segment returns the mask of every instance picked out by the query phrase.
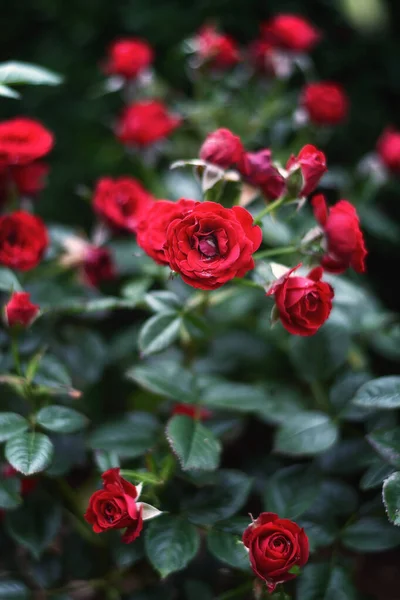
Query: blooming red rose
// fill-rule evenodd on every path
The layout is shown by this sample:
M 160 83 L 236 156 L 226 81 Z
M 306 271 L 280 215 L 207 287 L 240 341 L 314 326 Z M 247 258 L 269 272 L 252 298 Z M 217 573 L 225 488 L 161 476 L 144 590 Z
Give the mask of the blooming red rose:
M 143 525 L 143 521 L 159 515 L 160 511 L 149 505 L 138 501 L 141 490 L 141 485 L 135 486 L 120 476 L 120 468 L 112 468 L 102 474 L 103 489 L 93 493 L 89 501 L 89 505 L 84 517 L 92 526 L 95 533 L 101 533 L 110 529 L 126 529 L 122 539 L 123 543 L 131 543 L 140 535 Z
M 346 118 L 349 108 L 349 101 L 346 93 L 342 86 L 336 83 L 326 82 L 320 82 L 316 83 L 309 83 L 303 89 L 301 97 L 301 105 L 306 109 L 308 116 L 312 122 L 318 125 L 335 125 L 340 123 Z
M 139 39 L 133 38 L 117 39 L 109 48 L 107 61 L 104 67 L 105 73 L 109 75 L 118 75 L 128 79 L 136 77 L 151 64 L 154 58 L 152 49 L 148 43 Z
M 180 118 L 169 114 L 165 105 L 161 102 L 157 100 L 143 100 L 130 105 L 124 111 L 118 123 L 116 133 L 117 137 L 122 143 L 136 145 L 144 147 L 152 144 L 159 140 L 168 136 L 172 131 L 178 127 L 181 122 Z
M 178 272 L 186 283 L 196 288 L 207 290 L 216 289 L 235 277 L 242 277 L 250 270 L 254 268 L 254 261 L 252 255 L 260 246 L 262 239 L 262 233 L 260 227 L 254 225 L 252 214 L 242 207 L 225 208 L 218 203 L 210 202 L 197 203 L 192 211 L 184 217 L 174 219 L 168 226 L 165 247 L 165 255 L 172 270 Z
M 139 224 L 137 231 L 137 241 L 139 246 L 154 260 L 159 264 L 163 265 L 167 265 L 168 261 L 165 256 L 164 248 L 166 241 L 166 235 L 169 224 L 174 220 L 178 218 L 182 218 L 186 215 L 191 212 L 196 204 L 195 200 L 181 199 L 177 202 L 162 200 L 156 201 L 145 217 Z
M 209 134 L 207 136 L 200 150 L 200 158 L 205 161 L 226 169 L 237 166 L 238 168 L 241 167 L 245 153 L 243 145 L 239 137 L 235 135 L 228 129 L 220 128 Z
M 400 173 L 400 132 L 390 127 L 383 132 L 377 143 L 377 152 L 384 165 L 391 171 L 395 173 Z
M 178 403 L 174 405 L 172 413 L 174 415 L 182 415 L 187 416 L 193 419 L 197 417 L 201 420 L 205 420 L 209 419 L 213 415 L 211 411 L 205 408 L 195 405 L 186 404 L 182 403 Z
M 17 188 L 20 195 L 27 196 L 34 196 L 44 189 L 46 183 L 46 179 L 50 168 L 45 163 L 39 162 L 33 162 L 25 165 L 16 166 L 11 169 L 11 177 Z
M 136 232 L 138 224 L 142 218 L 151 207 L 154 201 L 153 197 L 143 187 L 137 180 L 127 177 L 122 177 L 118 179 L 112 179 L 107 177 L 98 180 L 94 194 L 93 205 L 96 212 L 111 227 L 124 230 L 131 232 Z
M 278 198 L 284 193 L 286 184 L 284 178 L 279 172 L 277 168 L 273 166 L 271 152 L 268 148 L 260 151 L 252 153 L 246 153 L 241 170 L 244 180 L 252 186 L 258 188 L 268 200 L 274 200 Z
M 299 194 L 302 196 L 307 196 L 316 188 L 320 180 L 326 171 L 327 171 L 326 160 L 324 153 L 311 144 L 306 144 L 300 151 L 296 158 L 292 154 L 287 163 L 286 168 L 290 173 L 300 168 L 303 180 L 303 184 Z
M 234 39 L 227 35 L 219 33 L 214 26 L 204 26 L 199 32 L 194 39 L 195 47 L 199 58 L 202 63 L 207 63 L 212 67 L 218 69 L 225 69 L 233 66 L 239 62 L 240 56 L 238 47 Z
M 83 257 L 83 262 L 82 266 L 84 278 L 86 282 L 95 287 L 99 286 L 103 282 L 113 280 L 116 276 L 115 268 L 110 251 L 106 248 L 102 247 L 98 247 L 88 244 Z
M 249 551 L 249 557 L 252 568 L 255 574 L 265 581 L 269 592 L 273 592 L 278 584 L 288 581 L 296 577 L 296 574 L 290 572 L 293 567 L 302 567 L 307 563 L 309 556 L 309 542 L 304 530 L 294 522 L 287 519 L 281 519 L 277 514 L 265 512 L 260 514 L 258 518 L 249 525 L 243 535 L 243 543 Z
M 304 18 L 297 15 L 289 14 L 278 14 L 260 26 L 263 38 L 275 47 L 297 52 L 310 52 L 321 39 L 321 33 L 308 21 Z
M 46 228 L 44 224 L 40 218 L 24 211 L 17 211 L 10 214 L 0 216 L 0 264 L 4 265 L 13 269 L 24 271 L 30 270 L 38 265 L 48 245 L 48 236 Z
M 39 481 L 39 477 L 22 477 L 20 484 L 20 495 L 24 496 L 32 492 L 37 486 Z M 11 465 L 4 465 L 1 470 L 1 473 L 4 478 L 9 478 L 22 475 L 14 469 Z
M 332 309 L 333 289 L 328 283 L 321 281 L 323 274 L 323 269 L 319 267 L 314 268 L 306 277 L 291 274 L 301 266 L 301 262 L 272 284 L 266 295 L 275 295 L 276 309 L 283 326 L 291 333 L 296 335 L 309 336 L 315 334 L 327 319 Z
M 40 311 L 39 305 L 33 304 L 30 300 L 30 294 L 26 292 L 14 292 L 6 305 L 4 310 L 6 323 L 7 323 L 8 327 L 14 327 L 15 325 L 19 325 L 23 327 L 29 327 L 37 317 Z
M 323 257 L 321 263 L 326 270 L 335 273 L 341 273 L 350 267 L 362 274 L 365 270 L 365 260 L 367 253 L 362 232 L 360 229 L 359 219 L 355 207 L 346 200 L 341 200 L 328 210 L 324 196 L 321 194 L 312 197 L 312 203 L 315 217 L 324 231 L 326 242 L 326 253 Z
M 34 120 L 23 117 L 18 117 L 11 120 L 0 122 L 0 164 L 15 165 L 26 164 L 44 156 L 52 149 L 54 141 L 52 133 L 47 130 L 42 124 Z

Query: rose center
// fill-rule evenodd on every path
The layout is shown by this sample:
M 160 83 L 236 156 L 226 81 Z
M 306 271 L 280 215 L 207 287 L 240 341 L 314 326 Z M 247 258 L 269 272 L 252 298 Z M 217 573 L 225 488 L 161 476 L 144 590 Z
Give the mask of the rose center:
M 114 519 L 115 511 L 114 507 L 112 503 L 109 502 L 105 504 L 104 510 L 105 516 L 108 522 L 111 523 L 112 523 Z
M 200 239 L 198 246 L 199 250 L 204 256 L 208 258 L 212 258 L 219 254 L 218 244 L 214 236 L 210 235 Z
M 285 553 L 288 549 L 290 547 L 290 543 L 285 537 L 280 535 L 277 535 L 272 537 L 269 543 L 269 546 L 283 553 Z

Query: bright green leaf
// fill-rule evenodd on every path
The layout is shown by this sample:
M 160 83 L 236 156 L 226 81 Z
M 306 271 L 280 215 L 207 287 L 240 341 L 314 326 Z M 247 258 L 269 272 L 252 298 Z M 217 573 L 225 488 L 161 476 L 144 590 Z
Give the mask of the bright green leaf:
M 204 389 L 202 396 L 202 402 L 209 407 L 236 411 L 239 412 L 252 412 L 262 410 L 265 404 L 265 400 L 266 396 L 262 389 L 250 385 L 225 381 L 220 381 L 217 379 Z
M 250 569 L 250 565 L 248 553 L 240 537 L 232 534 L 216 530 L 210 530 L 207 537 L 207 543 L 209 551 L 220 561 L 227 564 L 233 568 L 240 569 L 247 571 Z
M 2 267 L 0 267 L 0 291 L 11 293 L 13 291 L 22 291 L 22 288 L 17 278 L 14 273 L 10 270 Z
M 374 408 L 378 410 L 387 409 L 395 409 L 400 407 L 400 377 L 396 376 L 388 376 L 372 380 L 364 384 L 357 392 L 353 400 L 353 403 L 358 406 L 370 408 Z
M 153 393 L 184 403 L 196 403 L 198 396 L 195 389 L 195 383 L 193 374 L 176 363 L 171 361 L 158 362 L 158 363 L 142 365 L 131 369 L 127 372 L 127 377 L 134 380 L 137 384 Z
M 81 430 L 87 426 L 88 421 L 86 417 L 77 411 L 68 407 L 52 405 L 41 409 L 36 416 L 37 423 L 46 429 L 50 431 L 62 433 L 73 433 Z
M 385 480 L 383 486 L 383 499 L 388 516 L 390 521 L 395 525 L 400 526 L 400 472 L 394 473 Z
M 44 470 L 50 464 L 53 453 L 53 445 L 49 438 L 45 435 L 40 433 L 33 432 L 20 434 L 8 440 L 5 449 L 5 455 L 9 463 L 18 471 L 27 476 Z
M 199 421 L 183 415 L 175 415 L 169 422 L 167 426 L 166 433 L 167 439 L 173 450 L 177 455 L 182 466 L 183 470 L 197 469 L 206 470 L 213 470 L 218 467 L 221 450 L 221 444 L 214 436 L 212 432 L 202 425 Z
M 19 414 L 10 412 L 0 412 L 0 442 L 3 442 L 27 430 L 29 426 L 29 424 L 27 420 Z
M 165 349 L 178 339 L 181 323 L 181 318 L 174 312 L 160 313 L 152 317 L 146 321 L 140 331 L 138 341 L 140 352 L 145 356 L 159 352 Z
M 5 63 L 0 63 L 0 82 L 3 84 L 21 84 L 44 85 L 59 85 L 62 81 L 62 77 L 47 69 L 42 67 L 27 63 L 15 61 L 10 61 Z

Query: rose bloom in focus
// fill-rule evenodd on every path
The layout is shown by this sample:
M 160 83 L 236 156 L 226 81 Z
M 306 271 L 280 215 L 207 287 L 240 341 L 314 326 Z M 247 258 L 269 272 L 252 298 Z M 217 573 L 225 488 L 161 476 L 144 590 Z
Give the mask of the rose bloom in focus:
M 14 292 L 5 307 L 4 310 L 5 321 L 8 327 L 12 328 L 13 326 L 29 327 L 37 317 L 40 311 L 40 306 L 33 304 L 30 300 L 30 294 L 26 292 Z
M 124 38 L 119 39 L 112 43 L 108 50 L 108 55 L 107 60 L 104 66 L 104 70 L 107 75 L 116 75 L 121 76 L 127 79 L 132 79 L 137 77 L 145 70 L 149 67 L 152 62 L 154 57 L 152 49 L 148 43 L 142 40 L 135 38 Z
M 243 534 L 243 542 L 249 553 L 250 562 L 254 573 L 266 583 L 268 591 L 272 593 L 278 584 L 288 581 L 296 577 L 296 574 L 289 572 L 295 567 L 301 568 L 307 563 L 309 556 L 309 544 L 307 536 L 302 528 L 292 521 L 280 518 L 277 514 L 264 512 L 260 514 L 258 518 L 249 525 Z
M 165 138 L 177 128 L 181 122 L 180 118 L 171 115 L 163 103 L 157 100 L 143 100 L 130 105 L 124 111 L 118 122 L 116 132 L 117 137 L 122 143 L 130 145 L 136 145 L 140 147 L 146 147 L 160 140 Z
M 25 211 L 17 211 L 13 213 L 0 216 L 0 264 L 16 270 L 27 271 L 37 266 L 41 260 L 48 245 L 48 236 L 46 228 L 43 222 L 40 218 Z
M 336 83 L 328 82 L 308 83 L 303 89 L 300 102 L 302 107 L 306 110 L 308 116 L 312 123 L 319 125 L 336 125 L 344 121 L 347 116 L 349 108 L 349 101 L 346 93 L 342 86 Z
M 217 69 L 227 69 L 237 64 L 240 59 L 239 49 L 234 39 L 227 35 L 218 32 L 214 26 L 211 25 L 202 27 L 194 39 L 194 44 L 197 55 L 201 63 L 206 63 L 211 67 Z
M 261 31 L 263 39 L 268 42 L 274 47 L 295 52 L 300 52 L 305 53 L 310 52 L 321 39 L 321 33 L 311 23 L 301 16 L 290 14 L 279 14 L 262 24 Z
M 389 126 L 382 134 L 377 143 L 377 152 L 384 166 L 390 171 L 396 174 L 400 174 L 400 132 Z

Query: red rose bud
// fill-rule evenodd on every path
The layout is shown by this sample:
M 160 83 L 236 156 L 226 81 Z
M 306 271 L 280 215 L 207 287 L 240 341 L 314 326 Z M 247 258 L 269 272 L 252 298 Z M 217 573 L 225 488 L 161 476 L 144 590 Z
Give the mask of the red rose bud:
M 93 246 L 88 244 L 84 255 L 82 268 L 85 281 L 92 286 L 97 287 L 103 282 L 115 279 L 116 275 L 115 267 L 112 258 L 110 251 L 106 248 Z
M 0 216 L 0 264 L 16 270 L 25 271 L 29 270 L 37 266 L 41 260 L 48 244 L 48 236 L 46 228 L 44 224 L 40 218 L 24 211 L 17 211 L 10 214 Z
M 30 294 L 25 292 L 14 292 L 5 307 L 4 311 L 6 323 L 8 327 L 20 326 L 25 328 L 30 326 L 40 313 L 40 306 L 33 304 L 30 300 Z
M 133 38 L 117 39 L 109 48 L 107 61 L 103 69 L 107 75 L 116 75 L 124 77 L 128 79 L 136 78 L 141 72 L 148 68 L 152 62 L 154 57 L 152 49 L 148 43 L 139 39 Z
M 118 179 L 103 178 L 98 181 L 94 192 L 93 205 L 94 209 L 100 218 L 104 220 L 110 227 L 119 230 L 124 230 L 130 232 L 136 232 L 138 225 L 140 221 L 150 209 L 154 201 L 152 195 L 144 189 L 142 185 L 135 179 L 127 177 L 122 177 Z
M 197 54 L 201 62 L 209 64 L 211 68 L 220 69 L 226 69 L 235 65 L 239 62 L 240 56 L 238 47 L 234 39 L 230 36 L 219 33 L 214 26 L 204 26 L 194 38 L 194 43 Z
M 387 128 L 382 134 L 377 143 L 377 151 L 380 158 L 384 165 L 392 172 L 398 174 L 400 173 L 400 131 L 398 131 L 393 128 Z
M 144 100 L 135 103 L 127 107 L 124 111 L 117 125 L 116 136 L 123 143 L 145 147 L 165 138 L 180 125 L 182 119 L 169 114 L 166 107 L 162 102 L 155 100 Z
M 268 200 L 274 200 L 280 197 L 284 193 L 286 185 L 285 179 L 279 172 L 277 168 L 273 166 L 272 161 L 271 152 L 268 148 L 260 151 L 252 153 L 245 153 L 244 167 L 240 170 L 245 181 L 252 186 L 258 188 Z
M 332 301 L 334 294 L 332 287 L 328 283 L 321 281 L 323 270 L 320 266 L 315 268 L 305 277 L 291 274 L 301 266 L 301 262 L 272 284 L 267 293 L 268 296 L 275 295 L 275 308 L 284 328 L 291 333 L 296 335 L 309 336 L 315 334 L 328 318 L 332 308 Z
M 367 253 L 362 232 L 360 229 L 359 220 L 355 207 L 346 200 L 341 200 L 328 210 L 324 196 L 320 194 L 312 197 L 312 204 L 314 211 L 314 216 L 323 229 L 326 242 L 326 253 L 323 257 L 321 263 L 325 270 L 335 273 L 343 273 L 347 268 L 351 267 L 356 271 L 360 273 L 365 272 L 365 261 Z
M 85 520 L 92 525 L 94 533 L 101 533 L 108 530 L 117 529 L 126 529 L 122 539 L 124 543 L 131 543 L 140 535 L 143 525 L 143 521 L 153 518 L 161 514 L 159 510 L 145 503 L 139 501 L 142 485 L 135 486 L 120 476 L 120 468 L 114 468 L 102 473 L 103 489 L 93 493 L 89 501 L 89 506 L 84 516 Z
M 304 18 L 297 15 L 289 14 L 279 14 L 261 25 L 261 29 L 262 37 L 274 47 L 296 52 L 310 52 L 321 39 L 321 33 L 308 21 Z
M 309 119 L 314 123 L 318 125 L 336 125 L 342 122 L 346 118 L 349 108 L 349 101 L 346 93 L 342 86 L 338 84 L 329 82 L 309 83 L 303 89 L 300 102 L 302 106 L 307 112 Z
M 214 131 L 207 136 L 200 150 L 199 156 L 203 160 L 224 169 L 228 169 L 234 167 L 241 167 L 245 153 L 243 145 L 239 137 L 235 135 L 228 129 L 221 128 Z
M 178 403 L 174 405 L 172 413 L 174 415 L 182 415 L 187 416 L 194 419 L 198 418 L 201 420 L 205 420 L 210 419 L 212 415 L 211 411 L 205 408 L 199 406 L 187 404 Z
M 307 536 L 302 528 L 292 521 L 280 518 L 277 514 L 264 512 L 260 514 L 258 518 L 249 525 L 243 534 L 243 543 L 249 551 L 249 558 L 254 573 L 266 583 L 268 591 L 272 593 L 278 584 L 288 581 L 297 576 L 290 571 L 296 567 L 301 568 L 307 563 L 309 556 L 309 544 Z
M 167 265 L 168 261 L 165 256 L 164 248 L 166 241 L 166 235 L 169 224 L 176 219 L 182 218 L 192 211 L 197 202 L 193 200 L 181 199 L 177 202 L 165 200 L 160 200 L 155 202 L 138 226 L 137 233 L 137 243 L 156 263 L 163 265 Z
M 0 164 L 13 165 L 17 165 L 26 164 L 44 156 L 52 149 L 54 142 L 53 135 L 40 123 L 34 120 L 23 117 L 18 117 L 11 120 L 0 122 Z
M 25 196 L 35 196 L 44 189 L 49 169 L 48 165 L 40 162 L 34 162 L 24 165 L 12 167 L 11 176 L 15 184 L 20 195 Z
M 33 491 L 37 486 L 39 481 L 39 477 L 22 477 L 21 482 L 20 490 L 20 494 L 23 496 L 27 495 Z M 4 465 L 1 470 L 1 474 L 5 479 L 22 475 L 14 469 L 11 465 Z
M 301 149 L 297 157 L 292 155 L 287 162 L 286 168 L 289 172 L 289 180 L 288 184 L 290 187 L 290 177 L 296 170 L 300 169 L 302 176 L 302 184 L 301 189 L 295 192 L 294 196 L 307 196 L 313 191 L 314 191 L 323 175 L 327 170 L 325 154 L 314 146 L 309 144 Z
M 260 227 L 254 225 L 252 214 L 242 207 L 224 208 L 220 204 L 212 202 L 197 203 L 191 212 L 184 217 L 177 218 L 170 223 L 167 230 L 165 249 L 165 256 L 172 270 L 178 272 L 186 283 L 196 288 L 210 290 L 218 288 L 228 281 L 235 277 L 242 277 L 250 270 L 254 269 L 254 261 L 252 255 L 260 246 L 262 239 L 262 233 Z

